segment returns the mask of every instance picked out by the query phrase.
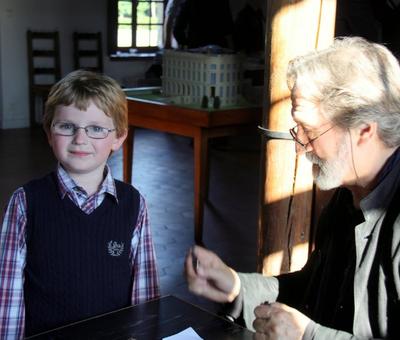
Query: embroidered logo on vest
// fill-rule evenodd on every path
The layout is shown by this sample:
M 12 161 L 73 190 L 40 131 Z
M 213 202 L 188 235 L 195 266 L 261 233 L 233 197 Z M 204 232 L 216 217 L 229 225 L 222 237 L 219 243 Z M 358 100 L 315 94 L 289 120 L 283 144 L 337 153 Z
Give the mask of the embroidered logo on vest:
M 123 253 L 124 249 L 124 244 L 123 242 L 119 243 L 115 241 L 109 241 L 108 244 L 107 249 L 108 247 L 108 253 L 112 256 L 119 256 Z

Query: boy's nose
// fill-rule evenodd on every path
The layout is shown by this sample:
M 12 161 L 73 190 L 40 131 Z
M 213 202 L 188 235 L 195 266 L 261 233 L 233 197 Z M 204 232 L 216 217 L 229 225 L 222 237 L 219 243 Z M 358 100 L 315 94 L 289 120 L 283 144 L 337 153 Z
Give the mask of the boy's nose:
M 88 137 L 85 130 L 86 129 L 80 128 L 78 129 L 77 129 L 74 135 L 73 141 L 78 144 L 82 144 L 87 142 Z

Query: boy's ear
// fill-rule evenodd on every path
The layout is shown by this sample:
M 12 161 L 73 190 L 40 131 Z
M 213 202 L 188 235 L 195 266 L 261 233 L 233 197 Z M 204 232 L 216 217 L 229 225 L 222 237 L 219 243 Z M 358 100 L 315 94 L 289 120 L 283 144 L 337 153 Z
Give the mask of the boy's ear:
M 49 145 L 52 147 L 52 137 L 51 132 L 45 129 L 44 128 L 45 134 L 46 134 Z
M 119 137 L 116 137 L 112 145 L 111 150 L 114 151 L 118 150 L 124 142 L 126 138 L 128 133 L 126 129 L 124 133 L 124 134 Z

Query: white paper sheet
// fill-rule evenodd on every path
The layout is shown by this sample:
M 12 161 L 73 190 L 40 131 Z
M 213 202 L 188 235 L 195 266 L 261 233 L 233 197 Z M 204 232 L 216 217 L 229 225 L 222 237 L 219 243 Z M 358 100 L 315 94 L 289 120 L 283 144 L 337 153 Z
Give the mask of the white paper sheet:
M 163 340 L 202 340 L 202 339 L 195 331 L 192 327 L 190 327 L 180 332 L 170 336 L 163 338 Z

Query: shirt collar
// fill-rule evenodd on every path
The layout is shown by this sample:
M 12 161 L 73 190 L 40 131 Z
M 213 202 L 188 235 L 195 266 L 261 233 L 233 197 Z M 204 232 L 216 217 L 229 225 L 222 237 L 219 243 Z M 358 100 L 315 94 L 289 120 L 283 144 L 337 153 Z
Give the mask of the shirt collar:
M 67 171 L 63 168 L 60 162 L 57 167 L 57 174 L 60 196 L 62 200 L 68 192 L 79 191 L 86 194 L 85 190 L 81 187 L 77 185 L 75 181 L 71 178 Z M 95 194 L 98 195 L 105 193 L 107 193 L 116 199 L 117 204 L 118 202 L 118 198 L 114 179 L 113 178 L 109 166 L 106 164 L 104 171 L 105 177 L 99 189 Z
M 397 148 L 395 151 L 389 158 L 385 163 L 384 167 L 383 167 L 378 176 L 378 183 L 382 181 L 386 176 L 396 165 L 400 160 L 400 148 Z
M 378 184 L 366 197 L 361 200 L 360 205 L 366 217 L 366 214 L 371 214 L 375 216 L 381 215 L 386 209 L 400 184 L 400 152 L 398 148 L 393 155 L 389 158 L 381 172 L 379 176 Z

